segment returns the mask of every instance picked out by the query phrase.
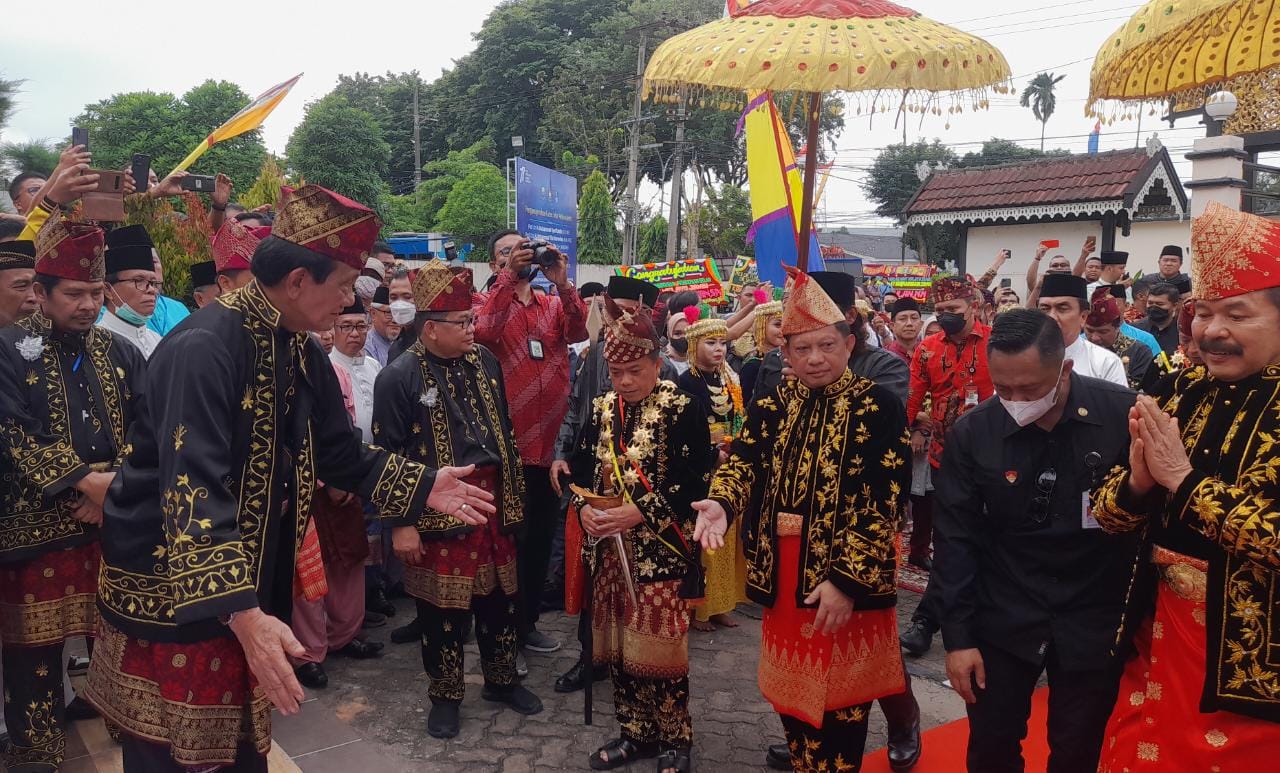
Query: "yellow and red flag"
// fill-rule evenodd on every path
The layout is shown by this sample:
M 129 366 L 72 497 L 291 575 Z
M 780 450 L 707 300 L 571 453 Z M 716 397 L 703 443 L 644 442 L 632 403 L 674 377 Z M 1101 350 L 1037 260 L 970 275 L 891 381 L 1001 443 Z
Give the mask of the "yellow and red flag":
M 174 168 L 173 172 L 186 170 L 211 147 L 219 142 L 230 139 L 258 128 L 302 76 L 301 74 L 270 88 L 212 132 L 181 162 Z

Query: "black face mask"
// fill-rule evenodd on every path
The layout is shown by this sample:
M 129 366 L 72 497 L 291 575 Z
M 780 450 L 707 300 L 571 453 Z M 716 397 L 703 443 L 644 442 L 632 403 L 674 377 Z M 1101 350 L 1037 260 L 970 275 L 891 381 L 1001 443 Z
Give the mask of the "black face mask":
M 689 346 L 688 341 L 685 337 L 680 339 L 673 339 L 669 342 L 672 349 L 682 356 L 688 355 L 687 354 Z
M 945 334 L 949 336 L 953 336 L 962 332 L 966 324 L 966 319 L 964 315 L 955 313 L 945 312 L 937 315 L 937 321 Z
M 1152 322 L 1158 326 L 1163 326 L 1171 320 L 1171 315 L 1169 311 L 1161 307 L 1148 306 L 1147 311 L 1147 316 Z

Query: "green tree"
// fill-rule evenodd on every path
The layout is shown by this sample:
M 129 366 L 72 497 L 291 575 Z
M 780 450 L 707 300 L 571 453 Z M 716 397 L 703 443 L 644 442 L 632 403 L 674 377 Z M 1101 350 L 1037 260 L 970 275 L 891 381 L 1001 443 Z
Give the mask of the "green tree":
M 495 166 L 497 159 L 496 149 L 491 139 L 483 138 L 466 148 L 448 153 L 444 158 L 430 161 L 424 164 L 424 180 L 414 192 L 419 206 L 429 222 L 433 222 L 445 203 L 450 192 L 456 184 L 478 168 Z
M 956 153 L 936 139 L 931 142 L 920 140 L 914 143 L 889 145 L 881 150 L 862 185 L 864 191 L 876 206 L 875 213 L 882 217 L 899 219 L 906 205 L 922 184 L 918 171 L 956 166 L 957 160 Z M 903 239 L 917 251 L 923 261 L 941 265 L 950 257 L 957 255 L 960 243 L 958 227 L 948 226 L 909 227 Z
M 8 80 L 0 78 L 0 130 L 2 130 L 8 123 L 15 105 L 16 97 L 21 88 L 22 80 Z
M 747 244 L 746 235 L 753 222 L 749 194 L 739 186 L 725 185 L 718 190 L 706 188 L 707 200 L 701 210 L 701 221 L 699 225 L 699 245 L 703 250 L 716 258 L 731 258 L 739 255 L 754 256 L 754 247 Z
M 248 95 L 231 82 L 208 80 L 186 92 L 181 99 L 169 93 L 139 92 L 122 93 L 86 106 L 73 123 L 88 129 L 95 165 L 104 168 L 122 168 L 130 163 L 135 152 L 151 155 L 153 170 L 163 177 L 212 131 L 250 102 Z M 237 188 L 247 189 L 255 179 L 266 153 L 258 129 L 214 146 L 189 168 L 192 173 L 210 175 L 220 172 L 228 174 Z
M 617 226 L 617 213 L 610 195 L 608 180 L 601 171 L 595 170 L 586 179 L 579 198 L 577 259 L 580 264 L 599 264 L 610 265 L 620 263 L 621 251 L 621 242 Z
M 648 221 L 641 226 L 637 256 L 637 262 L 659 262 L 665 259 L 665 254 L 668 231 L 668 221 L 660 215 Z
M 1040 151 L 1044 151 L 1045 132 L 1048 121 L 1056 109 L 1056 85 L 1065 79 L 1066 75 L 1056 76 L 1052 73 L 1039 73 L 1030 80 L 1020 96 L 1020 103 L 1022 107 L 1031 109 L 1035 118 L 1042 124 Z
M 506 207 L 506 183 L 502 172 L 495 166 L 484 164 L 472 168 L 464 178 L 453 187 L 439 213 L 435 229 L 449 234 L 460 244 L 470 243 L 476 246 L 471 253 L 471 260 L 487 260 L 488 256 L 485 249 L 486 241 L 491 234 L 505 227 L 507 214 Z
M 419 93 L 418 121 L 420 125 L 421 157 L 425 160 L 435 155 L 443 155 L 448 149 L 444 142 L 445 124 L 435 110 L 435 102 L 430 86 L 414 71 L 405 73 L 387 72 L 384 76 L 361 73 L 339 76 L 338 84 L 331 93 L 345 97 L 351 106 L 368 112 L 376 120 L 391 151 L 387 172 L 384 178 L 393 194 L 402 195 L 413 193 L 415 172 L 413 138 L 414 111 L 413 104 L 415 84 Z
M 257 179 L 249 189 L 236 196 L 236 201 L 250 210 L 264 205 L 275 205 L 279 200 L 281 186 L 287 185 L 287 180 L 278 162 L 274 156 L 268 154 L 260 169 Z
M 382 200 L 385 190 L 383 179 L 390 155 L 390 148 L 383 139 L 379 125 L 369 113 L 351 106 L 344 97 L 329 95 L 309 105 L 303 120 L 294 131 L 287 144 L 289 166 L 308 182 L 323 186 L 379 211 L 384 209 Z
M 4 143 L 0 148 L 0 159 L 14 175 L 31 170 L 47 177 L 59 163 L 60 150 L 50 141 L 37 139 L 21 142 Z
M 1070 151 L 1059 149 L 1044 151 L 1021 146 L 1012 141 L 996 138 L 992 138 L 983 142 L 980 150 L 967 153 L 956 161 L 955 166 L 969 168 L 1014 163 L 1046 157 L 1058 157 L 1071 155 Z

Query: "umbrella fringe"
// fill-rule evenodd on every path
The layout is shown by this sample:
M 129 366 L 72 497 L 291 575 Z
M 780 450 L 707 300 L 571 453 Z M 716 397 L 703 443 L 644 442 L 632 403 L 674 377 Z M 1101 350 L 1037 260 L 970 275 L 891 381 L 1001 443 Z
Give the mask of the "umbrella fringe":
M 848 93 L 847 98 L 854 104 L 857 115 L 894 112 L 941 116 L 989 109 L 991 93 L 1007 93 L 1011 90 L 1003 82 L 994 86 L 950 91 L 932 91 L 915 88 L 907 90 L 886 89 Z M 736 89 L 670 82 L 645 82 L 643 89 L 643 99 L 656 103 L 678 103 L 683 95 L 690 106 L 740 111 L 749 103 L 747 92 Z

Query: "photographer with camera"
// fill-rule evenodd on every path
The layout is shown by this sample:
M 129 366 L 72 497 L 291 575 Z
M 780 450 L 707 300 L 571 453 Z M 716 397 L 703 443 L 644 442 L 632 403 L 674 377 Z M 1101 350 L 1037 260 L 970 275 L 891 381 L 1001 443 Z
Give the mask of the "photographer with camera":
M 531 241 L 517 231 L 507 230 L 493 236 L 488 246 L 498 274 L 483 304 L 477 309 L 475 339 L 496 354 L 504 375 L 507 406 L 512 419 L 526 483 L 525 532 L 518 545 L 520 596 L 520 644 L 531 651 L 547 653 L 558 650 L 561 644 L 536 629 L 553 539 L 561 512 L 559 498 L 551 487 L 549 469 L 555 456 L 555 438 L 569 406 L 569 345 L 587 340 L 587 309 L 569 279 L 566 256 L 547 242 Z M 530 284 L 538 271 L 558 288 L 555 296 L 534 293 Z

